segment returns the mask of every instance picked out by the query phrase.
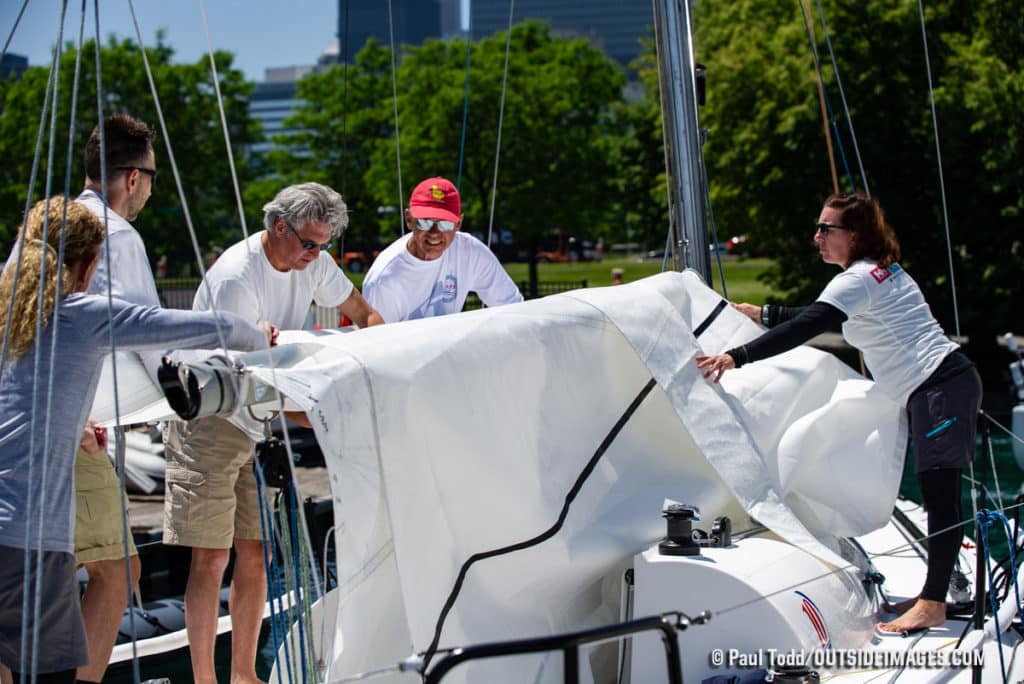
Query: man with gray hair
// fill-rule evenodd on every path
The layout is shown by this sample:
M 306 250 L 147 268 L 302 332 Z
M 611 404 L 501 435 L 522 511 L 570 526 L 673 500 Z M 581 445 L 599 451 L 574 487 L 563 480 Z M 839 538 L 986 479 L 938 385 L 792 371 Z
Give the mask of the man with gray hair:
M 255 660 L 266 590 L 264 556 L 252 456 L 253 442 L 261 438 L 261 430 L 254 424 L 241 428 L 218 416 L 170 423 L 165 434 L 167 460 L 163 543 L 193 547 L 185 600 L 185 611 L 194 680 L 200 684 L 215 683 L 214 654 L 220 588 L 232 545 L 236 554 L 229 601 L 232 621 L 231 683 L 256 683 Z M 330 243 L 347 225 L 347 209 L 340 195 L 332 189 L 314 182 L 285 187 L 264 208 L 264 230 L 228 248 L 208 271 L 194 299 L 193 310 L 231 311 L 253 322 L 266 321 L 281 329 L 301 329 L 310 305 L 335 306 L 360 327 L 384 323 L 380 316 L 354 287 L 326 251 Z

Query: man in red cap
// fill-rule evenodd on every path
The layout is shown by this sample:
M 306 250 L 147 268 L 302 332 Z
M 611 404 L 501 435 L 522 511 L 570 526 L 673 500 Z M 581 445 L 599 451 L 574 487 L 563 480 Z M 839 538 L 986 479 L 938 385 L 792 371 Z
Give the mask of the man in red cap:
M 386 248 L 376 259 L 363 281 L 363 295 L 388 323 L 461 312 L 468 292 L 475 291 L 486 306 L 495 306 L 523 301 L 522 295 L 491 250 L 476 238 L 459 231 L 463 219 L 458 191 L 448 179 L 437 177 L 424 180 L 414 189 L 404 216 L 409 232 Z

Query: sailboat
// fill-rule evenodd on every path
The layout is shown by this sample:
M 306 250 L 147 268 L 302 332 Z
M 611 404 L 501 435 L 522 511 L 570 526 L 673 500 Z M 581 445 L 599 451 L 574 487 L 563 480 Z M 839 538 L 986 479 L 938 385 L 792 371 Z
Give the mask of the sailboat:
M 310 416 L 331 477 L 338 583 L 329 593 L 301 597 L 315 602 L 282 642 L 272 681 L 351 681 L 372 676 L 391 681 L 683 681 L 747 677 L 809 682 L 835 677 L 866 682 L 875 678 L 1020 680 L 1015 594 L 987 618 L 950 617 L 945 625 L 918 634 L 881 636 L 872 629 L 888 603 L 914 596 L 923 580 L 927 553 L 922 510 L 897 496 L 907 437 L 904 411 L 831 355 L 804 347 L 731 374 L 718 386 L 707 383 L 694 365 L 695 354 L 719 352 L 756 337 L 761 331 L 708 287 L 693 57 L 686 3 L 658 3 L 658 38 L 673 182 L 671 243 L 675 263 L 686 268 L 627 285 L 578 291 L 504 307 L 347 333 L 286 333 L 271 352 L 179 362 L 167 370 L 170 404 L 150 387 L 142 392 L 135 408 L 190 416 L 301 409 Z M 949 598 L 970 605 L 970 586 L 996 566 L 965 541 Z
M 506 307 L 351 332 L 283 333 L 280 346 L 267 353 L 179 360 L 167 367 L 169 396 L 142 376 L 131 381 L 132 361 L 119 362 L 120 410 L 97 404 L 92 415 L 121 425 L 170 417 L 303 410 L 311 417 L 331 477 L 338 586 L 325 594 L 318 585 L 299 593 L 309 612 L 283 640 L 273 681 L 343 681 L 354 677 L 471 681 L 675 681 L 749 675 L 807 681 L 823 678 L 963 678 L 977 670 L 984 680 L 1021 679 L 1013 598 L 959 641 L 971 624 L 957 618 L 925 634 L 882 638 L 871 629 L 886 601 L 913 596 L 922 581 L 926 557 L 921 510 L 897 497 L 906 431 L 903 411 L 830 355 L 805 347 L 730 375 L 720 387 L 707 384 L 694 365 L 695 354 L 718 352 L 754 338 L 760 331 L 705 284 L 709 268 L 704 234 L 693 56 L 686 3 L 659 3 L 658 22 L 673 182 L 673 262 L 688 269 L 617 287 L 578 291 Z M 980 567 L 964 550 L 958 579 L 973 583 Z

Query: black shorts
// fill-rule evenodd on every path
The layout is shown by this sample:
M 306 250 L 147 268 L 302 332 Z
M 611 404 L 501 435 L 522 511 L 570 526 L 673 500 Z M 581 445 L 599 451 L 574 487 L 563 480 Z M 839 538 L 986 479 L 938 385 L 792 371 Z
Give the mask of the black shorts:
M 67 670 L 88 664 L 88 652 L 84 626 L 80 608 L 79 590 L 75 577 L 75 559 L 73 554 L 54 551 L 42 551 L 40 619 L 38 625 L 33 624 L 32 617 L 28 619 L 27 660 L 21 662 L 25 551 L 20 548 L 0 546 L 0 625 L 0 662 L 15 671 L 45 673 Z M 32 552 L 29 594 L 29 616 L 33 615 L 34 609 L 36 576 L 40 571 L 37 552 Z M 36 633 L 39 637 L 39 649 L 36 667 L 32 668 L 32 637 Z
M 981 405 L 982 389 L 980 377 L 972 367 L 939 384 L 914 393 L 907 404 L 917 472 L 946 468 L 967 468 L 974 457 L 977 415 Z

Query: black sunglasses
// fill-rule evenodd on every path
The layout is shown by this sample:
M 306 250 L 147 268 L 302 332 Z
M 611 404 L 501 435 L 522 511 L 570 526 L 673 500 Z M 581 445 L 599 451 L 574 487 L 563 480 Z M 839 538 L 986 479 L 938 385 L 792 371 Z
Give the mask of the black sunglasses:
M 143 167 L 135 166 L 119 166 L 115 168 L 118 170 L 136 170 L 147 175 L 151 178 L 151 183 L 155 184 L 157 176 L 157 172 L 155 169 L 151 169 Z
M 831 230 L 839 229 L 840 230 L 851 230 L 843 226 L 832 224 L 825 222 L 816 222 L 816 228 L 823 236 L 827 236 Z
M 331 242 L 319 243 L 312 241 L 303 239 L 293 227 L 286 223 L 288 228 L 298 239 L 302 248 L 307 251 L 311 251 L 315 249 L 319 251 L 326 251 L 329 249 Z

